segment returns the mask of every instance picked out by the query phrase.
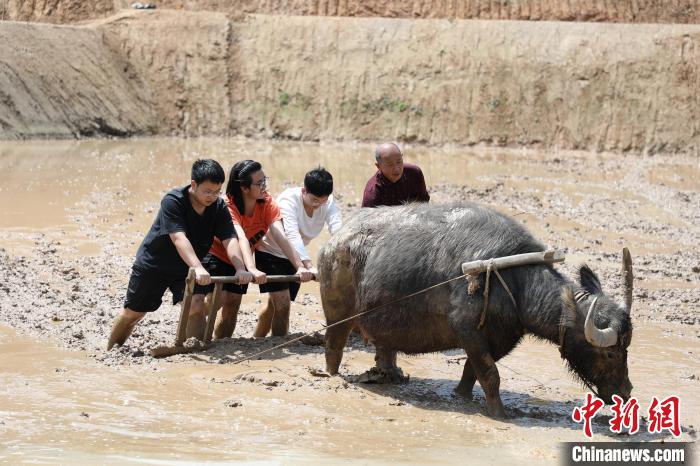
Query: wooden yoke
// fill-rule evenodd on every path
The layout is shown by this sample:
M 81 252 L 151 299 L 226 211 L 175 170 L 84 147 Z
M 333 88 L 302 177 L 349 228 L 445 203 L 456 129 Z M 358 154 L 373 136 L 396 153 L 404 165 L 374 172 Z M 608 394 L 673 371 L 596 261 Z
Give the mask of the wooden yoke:
M 467 291 L 469 295 L 475 294 L 480 286 L 479 274 L 486 271 L 485 286 L 483 294 L 484 304 L 479 323 L 477 328 L 481 329 L 485 323 L 486 313 L 489 301 L 490 279 L 491 272 L 494 272 L 513 303 L 513 307 L 517 309 L 517 303 L 512 293 L 498 271 L 500 269 L 526 265 L 543 264 L 549 264 L 557 262 L 562 262 L 566 259 L 562 252 L 551 250 L 507 256 L 485 260 L 480 260 L 462 263 L 462 270 L 467 279 L 468 285 Z
M 478 274 L 487 270 L 490 264 L 496 269 L 508 268 L 517 266 L 539 264 L 548 264 L 560 262 L 564 262 L 566 256 L 560 251 L 548 250 L 546 251 L 521 254 L 485 260 L 479 260 L 462 263 L 462 272 L 466 275 Z

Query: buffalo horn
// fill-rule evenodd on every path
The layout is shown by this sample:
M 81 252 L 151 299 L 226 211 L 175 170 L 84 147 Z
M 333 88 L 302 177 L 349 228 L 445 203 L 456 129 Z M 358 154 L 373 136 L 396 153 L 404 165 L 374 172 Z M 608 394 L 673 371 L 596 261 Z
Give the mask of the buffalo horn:
M 598 297 L 595 297 L 589 308 L 584 327 L 585 339 L 592 345 L 598 347 L 608 347 L 617 343 L 617 332 L 612 328 L 608 328 L 601 330 L 595 326 L 593 317 L 594 307 Z
M 628 314 L 631 313 L 631 309 L 633 298 L 633 274 L 631 254 L 625 246 L 622 253 L 622 267 L 621 271 L 623 284 L 623 288 L 625 293 L 625 303 Z

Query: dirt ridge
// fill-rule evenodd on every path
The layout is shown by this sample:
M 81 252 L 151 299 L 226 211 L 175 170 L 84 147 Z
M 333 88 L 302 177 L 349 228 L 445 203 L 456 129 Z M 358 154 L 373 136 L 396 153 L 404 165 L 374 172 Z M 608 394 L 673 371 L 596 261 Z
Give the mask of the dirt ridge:
M 597 0 L 425 0 L 402 1 L 398 0 L 241 0 L 161 0 L 154 3 L 160 8 L 169 8 L 196 11 L 213 11 L 238 16 L 242 13 L 257 14 L 364 17 L 484 19 L 551 21 L 577 21 L 637 23 L 700 24 L 700 0 L 623 0 L 602 2 Z M 98 0 L 91 2 L 72 0 L 34 0 L 29 2 L 18 0 L 8 0 L 0 4 L 0 18 L 18 21 L 36 21 L 58 23 L 67 23 L 108 16 L 115 13 L 121 8 L 127 8 L 131 2 L 123 0 Z M 3 5 L 7 5 L 7 11 L 3 11 Z
M 102 31 L 94 29 L 62 27 L 40 24 L 0 23 L 0 139 L 75 138 L 94 136 L 128 136 L 135 133 L 150 134 L 154 129 L 152 111 L 143 95 L 142 82 L 137 78 L 129 81 L 120 70 L 125 66 L 121 57 L 111 53 L 104 43 Z
M 364 140 L 391 139 L 430 144 L 484 145 L 646 153 L 685 152 L 697 154 L 700 149 L 700 25 L 647 25 L 455 20 L 426 20 L 253 15 L 237 22 L 220 12 L 124 11 L 116 16 L 78 27 L 0 22 L 0 82 L 4 93 L 0 101 L 0 138 L 69 138 L 86 136 L 127 136 L 147 134 L 190 136 L 234 136 L 304 140 Z

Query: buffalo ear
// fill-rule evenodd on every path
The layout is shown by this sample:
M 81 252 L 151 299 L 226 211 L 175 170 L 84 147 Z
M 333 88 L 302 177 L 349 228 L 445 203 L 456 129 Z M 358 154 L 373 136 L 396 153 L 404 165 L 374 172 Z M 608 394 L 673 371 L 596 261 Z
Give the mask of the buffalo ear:
M 602 294 L 603 292 L 602 287 L 600 281 L 597 276 L 588 266 L 584 264 L 580 267 L 579 272 L 579 280 L 582 287 L 586 291 L 591 294 Z

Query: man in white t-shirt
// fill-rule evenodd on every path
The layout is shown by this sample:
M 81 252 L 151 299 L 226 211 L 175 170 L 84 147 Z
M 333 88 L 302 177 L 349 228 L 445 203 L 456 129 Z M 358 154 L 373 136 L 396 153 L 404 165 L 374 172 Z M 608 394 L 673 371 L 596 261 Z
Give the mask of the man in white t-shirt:
M 305 268 L 317 275 L 317 271 L 313 264 L 312 259 L 306 247 L 310 241 L 321 233 L 326 224 L 331 235 L 340 228 L 342 223 L 341 214 L 332 196 L 333 186 L 333 180 L 331 175 L 325 168 L 320 167 L 308 172 L 304 179 L 304 187 L 289 188 L 281 193 L 276 200 L 280 208 L 285 232 L 287 237 L 299 256 Z M 271 329 L 272 320 L 286 319 L 288 327 L 290 306 L 286 305 L 286 316 L 276 315 L 273 303 L 268 300 L 268 304 L 260 313 L 254 337 L 265 337 Z M 286 256 L 270 236 L 266 235 L 263 239 L 259 250 L 286 260 Z M 292 283 L 289 288 L 289 295 L 290 302 L 294 300 L 299 290 L 299 284 Z

